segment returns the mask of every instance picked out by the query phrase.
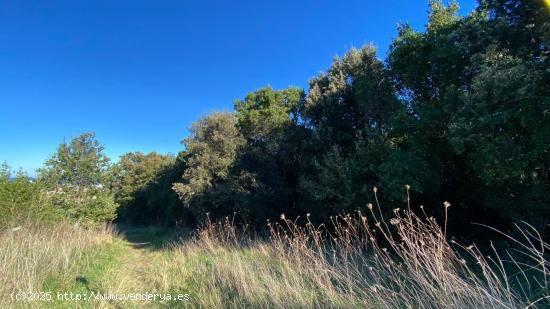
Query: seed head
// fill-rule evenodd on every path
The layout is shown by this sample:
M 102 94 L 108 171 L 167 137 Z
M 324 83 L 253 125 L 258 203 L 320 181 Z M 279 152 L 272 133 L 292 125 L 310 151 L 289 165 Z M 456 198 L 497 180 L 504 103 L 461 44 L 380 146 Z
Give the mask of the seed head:
M 448 208 L 452 205 L 447 201 L 446 201 L 443 203 L 445 208 Z

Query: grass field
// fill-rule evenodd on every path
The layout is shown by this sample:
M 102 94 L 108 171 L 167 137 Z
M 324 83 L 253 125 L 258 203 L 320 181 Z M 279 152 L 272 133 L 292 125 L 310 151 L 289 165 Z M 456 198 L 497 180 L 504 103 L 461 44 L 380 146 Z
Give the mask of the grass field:
M 464 246 L 447 241 L 445 231 L 431 218 L 421 218 L 407 211 L 396 210 L 395 217 L 389 222 L 377 219 L 374 210 L 369 218 L 361 214 L 334 217 L 332 228 L 316 227 L 309 223 L 300 226 L 283 217 L 280 222 L 269 225 L 270 238 L 257 239 L 235 226 L 230 219 L 215 223 L 211 221 L 192 235 L 159 228 L 134 228 L 130 227 L 85 229 L 65 224 L 54 226 L 22 225 L 18 230 L 4 230 L 0 237 L 0 308 L 178 308 L 193 307 L 214 308 L 271 307 L 298 308 L 408 308 L 542 308 L 549 305 L 548 262 L 545 255 L 548 247 L 528 225 L 522 230 L 525 240 L 508 239 L 523 251 L 520 259 L 506 253 L 483 255 L 475 245 Z M 84 301 L 57 299 L 58 292 L 64 295 L 104 295 L 157 294 L 184 295 L 181 300 L 140 300 L 107 299 Z M 52 301 L 42 300 L 28 301 L 16 300 L 12 296 L 27 292 L 43 292 L 52 291 Z

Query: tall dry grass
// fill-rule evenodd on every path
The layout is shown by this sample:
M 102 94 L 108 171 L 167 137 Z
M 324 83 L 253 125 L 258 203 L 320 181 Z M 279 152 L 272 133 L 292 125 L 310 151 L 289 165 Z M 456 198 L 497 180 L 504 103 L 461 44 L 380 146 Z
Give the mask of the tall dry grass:
M 192 241 L 183 242 L 173 248 L 159 263 L 158 281 L 161 287 L 167 289 L 184 290 L 192 295 L 193 305 L 218 308 L 247 306 L 262 307 L 328 307 L 341 308 L 358 307 L 381 308 L 541 308 L 550 306 L 549 264 L 547 253 L 549 246 L 532 227 L 526 224 L 517 227 L 521 240 L 503 234 L 517 249 L 501 252 L 484 253 L 475 245 L 462 245 L 450 240 L 446 232 L 447 211 L 451 204 L 444 202 L 445 222 L 440 224 L 421 209 L 416 214 L 408 204 L 405 210 L 395 209 L 393 218 L 388 221 L 382 217 L 379 205 L 368 204 L 368 212 L 333 217 L 331 226 L 314 226 L 306 216 L 304 225 L 281 216 L 281 222 L 269 223 L 270 241 L 254 240 L 227 218 L 220 222 L 208 221 Z
M 60 286 L 73 284 L 76 276 L 80 270 L 85 268 L 91 257 L 86 254 L 100 245 L 111 243 L 113 239 L 113 232 L 107 228 L 86 229 L 68 224 L 60 223 L 56 225 L 44 225 L 36 223 L 27 223 L 13 229 L 4 229 L 0 234 L 0 308 L 10 308 L 18 304 L 11 297 L 12 293 L 41 292 L 46 290 L 45 285 L 49 282 L 54 282 Z

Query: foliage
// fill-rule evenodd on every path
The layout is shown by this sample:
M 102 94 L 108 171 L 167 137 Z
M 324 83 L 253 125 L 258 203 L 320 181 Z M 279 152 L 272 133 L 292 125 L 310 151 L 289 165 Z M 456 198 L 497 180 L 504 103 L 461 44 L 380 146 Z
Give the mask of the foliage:
M 59 146 L 56 153 L 49 159 L 45 162 L 44 167 L 39 172 L 41 179 L 53 185 L 83 187 L 97 186 L 103 184 L 105 173 L 110 159 L 104 153 L 104 148 L 95 137 L 95 133 L 88 132 L 80 135 L 72 139 L 70 143 L 62 142 Z
M 193 124 L 191 128 L 191 135 L 183 141 L 187 151 L 186 163 L 187 167 L 182 176 L 182 182 L 175 183 L 173 188 L 185 205 L 191 209 L 196 216 L 204 216 L 206 212 L 215 211 L 222 213 L 235 211 L 238 206 L 238 192 L 233 192 L 230 172 L 237 157 L 238 151 L 245 141 L 237 127 L 237 121 L 233 113 L 225 112 L 216 112 L 202 118 Z
M 24 172 L 17 172 L 12 179 L 13 173 L 5 162 L 0 168 L 0 229 L 7 227 L 14 226 L 24 221 L 31 220 L 51 220 L 56 218 L 55 212 L 46 201 L 47 200 L 44 193 L 44 185 L 31 179 Z
M 541 228 L 549 227 L 550 178 L 550 22 L 544 1 L 482 0 L 474 11 L 465 16 L 458 15 L 458 4 L 434 0 L 429 3 L 427 24 L 424 30 L 416 30 L 406 23 L 398 26 L 398 35 L 391 44 L 386 59 L 379 59 L 375 47 L 351 48 L 343 57 L 336 57 L 329 68 L 309 81 L 308 91 L 293 87 L 277 90 L 267 87 L 259 89 L 234 102 L 235 112 L 212 113 L 193 123 L 189 135 L 183 142 L 186 152 L 177 158 L 156 154 L 128 153 L 106 173 L 110 163 L 93 133 L 86 133 L 59 147 L 40 172 L 40 180 L 50 191 L 63 190 L 62 194 L 48 195 L 53 205 L 75 220 L 83 216 L 98 216 L 90 221 L 113 219 L 114 202 L 121 205 L 118 211 L 120 221 L 148 224 L 193 224 L 209 213 L 216 219 L 237 212 L 249 222 L 259 225 L 284 213 L 294 216 L 310 213 L 313 221 L 321 221 L 340 212 L 364 209 L 369 189 L 375 186 L 381 188 L 380 199 L 393 203 L 405 200 L 402 188 L 410 184 L 413 198 L 436 216 L 442 216 L 441 209 L 431 207 L 443 200 L 452 200 L 463 222 L 476 221 L 507 228 L 516 220 L 526 220 Z M 16 193 L 17 182 L 2 181 L 4 199 L 2 209 L 14 209 L 13 197 L 25 199 L 26 193 Z M 450 228 L 467 229 L 463 223 Z
M 61 187 L 47 192 L 48 198 L 47 202 L 50 208 L 61 214 L 63 218 L 71 222 L 77 223 L 88 226 L 100 223 L 109 222 L 115 219 L 116 215 L 116 210 L 118 206 L 115 202 L 112 195 L 109 191 L 99 188 L 76 189 L 71 187 Z
M 303 90 L 293 87 L 282 90 L 274 90 L 270 87 L 265 87 L 247 95 L 244 100 L 236 100 L 235 106 L 238 128 L 244 138 L 245 142 L 239 153 L 232 172 L 236 177 L 239 191 L 246 192 L 247 199 L 242 207 L 247 207 L 246 211 L 253 218 L 264 222 L 264 219 L 276 216 L 285 211 L 289 211 L 298 198 L 297 187 L 301 161 L 301 137 L 304 133 L 302 128 L 298 125 L 298 109 L 305 97 Z
M 542 1 L 481 1 L 477 10 L 465 17 L 458 16 L 456 3 L 446 6 L 439 1 L 432 1 L 428 26 L 425 32 L 416 32 L 408 26 L 401 26 L 398 37 L 392 44 L 388 58 L 388 63 L 399 92 L 410 115 L 407 122 L 399 122 L 395 129 L 400 138 L 398 147 L 400 162 L 398 169 L 413 171 L 418 183 L 412 186 L 421 193 L 418 199 L 435 204 L 434 198 L 460 201 L 464 217 L 495 224 L 520 219 L 528 219 L 542 229 L 550 218 L 543 214 L 548 206 L 550 188 L 548 147 L 549 117 L 549 101 L 548 40 L 545 30 L 549 25 L 547 12 Z M 390 172 L 397 177 L 389 177 L 397 180 L 400 173 Z M 479 217 L 485 211 L 489 211 L 485 217 Z M 410 181 L 405 176 L 400 181 Z
M 360 49 L 351 49 L 342 59 L 336 58 L 327 72 L 310 81 L 310 91 L 301 109 L 302 117 L 306 126 L 312 133 L 312 138 L 306 142 L 308 155 L 312 160 L 313 166 L 307 174 L 301 176 L 301 188 L 309 204 L 304 207 L 321 218 L 340 212 L 345 209 L 356 209 L 365 205 L 365 188 L 370 188 L 380 182 L 381 175 L 379 166 L 384 163 L 395 143 L 393 120 L 404 116 L 405 109 L 398 102 L 390 76 L 382 61 L 377 58 L 375 49 L 368 45 Z
M 120 221 L 128 223 L 141 224 L 155 223 L 173 225 L 190 218 L 184 218 L 184 210 L 176 194 L 171 188 L 172 183 L 178 181 L 184 170 L 185 162 L 185 152 L 180 153 L 177 158 L 171 155 L 162 155 L 155 152 L 144 154 L 139 151 L 122 155 L 117 163 L 113 165 L 110 171 L 110 186 L 115 195 L 115 202 L 120 205 L 117 211 Z
M 84 133 L 72 139 L 70 143 L 64 142 L 60 144 L 56 153 L 46 161 L 43 168 L 39 170 L 39 181 L 47 186 L 47 203 L 57 212 L 62 213 L 64 217 L 74 222 L 81 222 L 88 225 L 113 220 L 116 216 L 117 205 L 114 200 L 113 195 L 106 187 L 107 170 L 109 166 L 109 159 L 104 153 L 104 148 L 96 138 L 94 133 Z
M 235 102 L 235 115 L 226 115 L 226 126 L 219 126 L 210 115 L 194 125 L 192 136 L 185 144 L 189 151 L 189 169 L 183 172 L 184 183 L 174 186 L 184 204 L 195 206 L 218 217 L 238 211 L 248 219 L 262 224 L 266 218 L 275 218 L 281 213 L 296 215 L 311 212 L 312 219 L 321 221 L 336 213 L 364 208 L 369 187 L 379 186 L 382 190 L 381 199 L 393 202 L 406 200 L 401 188 L 410 184 L 415 201 L 430 206 L 445 198 L 457 202 L 461 218 L 495 225 L 525 218 L 541 229 L 550 221 L 547 210 L 550 199 L 550 165 L 548 141 L 550 137 L 549 43 L 547 9 L 541 1 L 485 0 L 468 16 L 458 16 L 458 4 L 430 0 L 428 21 L 424 31 L 415 30 L 407 24 L 401 24 L 385 61 L 379 59 L 373 46 L 353 48 L 342 57 L 336 57 L 327 71 L 310 80 L 307 95 L 295 87 L 277 91 L 269 87 L 260 89 Z M 436 215 L 441 215 L 440 209 L 429 209 Z M 224 137 L 208 137 L 213 132 Z

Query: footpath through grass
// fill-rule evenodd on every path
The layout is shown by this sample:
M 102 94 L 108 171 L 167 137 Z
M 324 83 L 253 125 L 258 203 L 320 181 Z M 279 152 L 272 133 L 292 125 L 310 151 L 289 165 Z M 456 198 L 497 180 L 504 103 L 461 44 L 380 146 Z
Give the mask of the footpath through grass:
M 188 301 L 170 301 L 165 298 L 168 293 L 174 295 L 185 292 L 167 288 L 170 284 L 163 282 L 163 271 L 159 267 L 166 255 L 170 254 L 169 246 L 175 235 L 171 230 L 155 228 L 135 228 L 125 227 L 116 233 L 109 230 L 88 230 L 69 225 L 49 226 L 27 225 L 16 231 L 4 231 L 0 236 L 0 308 L 179 308 L 191 305 Z
M 389 236 L 385 238 L 391 245 L 392 254 L 384 247 L 379 246 L 366 220 L 353 220 L 351 216 L 341 217 L 334 228 L 333 237 L 323 237 L 322 231 L 309 225 L 301 227 L 283 218 L 283 224 L 273 224 L 269 240 L 252 238 L 232 224 L 229 219 L 219 223 L 209 222 L 193 236 L 173 244 L 178 235 L 172 231 L 155 228 L 121 227 L 118 233 L 103 229 L 84 229 L 77 226 L 63 225 L 45 227 L 30 225 L 17 230 L 0 232 L 0 308 L 306 308 L 549 308 L 548 283 L 550 265 L 532 235 L 525 232 L 526 242 L 524 256 L 539 263 L 533 266 L 525 264 L 528 270 L 520 269 L 519 276 L 510 272 L 513 268 L 500 268 L 506 261 L 483 255 L 473 245 L 457 251 L 433 219 L 423 220 L 408 212 L 393 219 L 399 243 Z M 52 301 L 17 301 L 9 298 L 11 293 L 52 291 Z M 383 235 L 392 235 L 381 225 L 375 225 Z M 472 261 L 465 260 L 459 252 L 469 253 Z M 544 250 L 550 249 L 547 243 L 539 242 Z
M 138 228 L 124 227 L 111 244 L 92 252 L 93 258 L 89 264 L 84 267 L 82 272 L 75 277 L 73 284 L 64 289 L 53 286 L 45 290 L 63 290 L 94 298 L 87 301 L 58 300 L 49 304 L 51 307 L 58 308 L 159 308 L 177 308 L 189 306 L 189 303 L 169 301 L 164 299 L 169 292 L 159 289 L 163 284 L 159 280 L 159 269 L 158 265 L 163 255 L 169 253 L 162 251 L 170 246 L 174 233 L 170 230 L 155 228 Z M 186 293 L 172 291 L 173 295 Z

